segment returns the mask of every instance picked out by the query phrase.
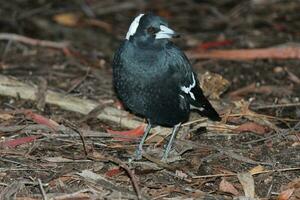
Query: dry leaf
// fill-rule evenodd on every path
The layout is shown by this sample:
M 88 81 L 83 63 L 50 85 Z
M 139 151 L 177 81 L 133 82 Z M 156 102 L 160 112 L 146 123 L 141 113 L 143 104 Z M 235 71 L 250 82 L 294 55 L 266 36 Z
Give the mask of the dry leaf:
M 220 75 L 215 73 L 207 72 L 203 74 L 198 76 L 200 81 L 200 85 L 203 90 L 204 94 L 211 99 L 220 99 L 220 95 L 224 93 L 229 87 L 230 86 L 230 82 L 226 79 Z
M 182 179 L 188 178 L 188 175 L 182 171 L 178 170 L 177 169 L 175 173 L 176 175 L 177 176 Z
M 45 125 L 54 130 L 57 130 L 59 126 L 60 125 L 56 122 L 43 116 L 32 112 L 32 111 L 29 110 L 25 112 L 26 117 L 30 118 L 33 121 L 39 124 Z
M 282 200 L 286 199 L 293 200 L 300 199 L 300 178 L 296 178 L 286 185 L 282 186 L 281 189 L 282 192 L 279 194 L 278 198 L 279 200 L 284 199 Z
M 88 180 L 99 181 L 103 181 L 108 184 L 113 184 L 112 182 L 108 180 L 103 176 L 99 174 L 93 172 L 89 170 L 84 170 L 82 171 L 77 173 L 77 175 L 78 175 Z
M 261 165 L 259 165 L 249 170 L 249 173 L 252 175 L 257 174 L 263 171 L 264 171 L 264 167 Z
M 98 152 L 94 151 L 92 153 L 92 157 L 99 160 L 106 160 L 105 156 L 102 154 Z
M 61 13 L 63 14 L 58 14 L 53 17 L 54 21 L 58 23 L 59 24 L 66 26 L 68 26 L 72 27 L 77 25 L 80 17 L 74 13 Z
M 254 180 L 251 174 L 249 173 L 238 173 L 237 176 L 239 180 L 243 187 L 244 192 L 246 197 L 249 197 L 254 199 L 255 195 L 255 191 Z
M 290 198 L 293 193 L 295 189 L 293 188 L 289 188 L 291 189 L 288 189 L 284 191 L 281 192 L 278 197 L 278 200 L 288 200 Z
M 239 126 L 235 129 L 233 130 L 240 133 L 243 132 L 252 132 L 258 134 L 265 134 L 267 132 L 267 128 L 263 126 L 253 122 L 247 122 Z
M 12 115 L 5 113 L 1 114 L 0 115 L 0 119 L 6 121 L 11 119 L 14 117 Z
M 230 193 L 236 196 L 239 196 L 240 194 L 234 186 L 229 182 L 224 179 L 222 179 L 221 183 L 220 181 L 219 189 L 220 191 Z
M 125 141 L 131 140 L 137 138 L 135 137 L 139 137 L 143 135 L 144 133 L 145 126 L 143 124 L 134 129 L 126 131 L 116 131 L 108 129 L 107 130 L 108 133 L 113 134 L 119 135 L 123 135 L 131 137 L 133 137 L 132 139 L 130 138 L 127 139 L 123 138 L 115 138 L 117 139 Z
M 296 188 L 300 188 L 300 178 L 297 178 L 295 179 L 289 183 L 288 182 L 288 187 L 291 188 L 291 187 Z
M 118 166 L 117 168 L 109 169 L 105 174 L 106 176 L 111 177 L 115 176 L 121 173 L 122 171 Z
M 0 143 L 0 147 L 15 148 L 17 146 L 28 143 L 32 142 L 40 137 L 41 136 L 26 136 L 28 137 L 24 137 L 13 139 Z

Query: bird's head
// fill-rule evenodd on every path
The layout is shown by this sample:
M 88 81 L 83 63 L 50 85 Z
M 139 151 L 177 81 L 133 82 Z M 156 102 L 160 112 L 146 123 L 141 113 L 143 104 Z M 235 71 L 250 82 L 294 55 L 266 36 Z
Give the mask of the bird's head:
M 174 31 L 168 27 L 168 23 L 162 18 L 153 14 L 149 13 L 150 14 L 141 14 L 136 17 L 131 24 L 128 31 L 126 35 L 126 39 L 129 40 L 132 38 L 135 38 L 144 41 L 152 42 L 156 42 L 158 40 L 167 40 L 174 37 L 178 37 L 178 34 Z

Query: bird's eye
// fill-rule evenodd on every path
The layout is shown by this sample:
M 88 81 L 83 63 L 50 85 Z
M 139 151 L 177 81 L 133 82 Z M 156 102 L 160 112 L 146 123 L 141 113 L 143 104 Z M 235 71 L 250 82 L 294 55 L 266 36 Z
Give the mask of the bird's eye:
M 158 32 L 158 29 L 157 29 L 153 27 L 149 27 L 148 29 L 147 27 L 147 32 L 152 35 L 153 35 Z

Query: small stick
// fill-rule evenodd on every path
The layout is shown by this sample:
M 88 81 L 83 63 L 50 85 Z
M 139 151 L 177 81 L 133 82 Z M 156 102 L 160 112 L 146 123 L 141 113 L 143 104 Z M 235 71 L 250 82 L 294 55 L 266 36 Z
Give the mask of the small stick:
M 142 197 L 138 184 L 136 177 L 135 177 L 133 172 L 129 169 L 129 167 L 120 160 L 116 158 L 112 157 L 109 157 L 108 160 L 110 160 L 112 162 L 117 164 L 126 171 L 132 183 L 134 189 L 136 193 L 137 197 L 139 200 L 143 198 Z
M 38 86 L 38 90 L 36 94 L 37 103 L 36 106 L 39 110 L 44 111 L 45 105 L 46 104 L 45 100 L 46 92 L 48 85 L 48 83 L 46 79 L 41 77 L 39 77 L 39 82 L 40 82 Z
M 81 130 L 80 129 L 76 127 L 76 125 L 68 121 L 65 121 L 68 123 L 69 127 L 70 128 L 77 133 L 78 133 L 82 142 L 83 147 L 85 154 L 86 158 L 88 155 L 88 153 L 85 140 Z
M 253 109 L 259 110 L 260 109 L 275 108 L 290 107 L 295 107 L 300 106 L 300 103 L 287 103 L 285 104 L 281 104 L 269 105 L 265 105 L 253 107 Z
M 39 186 L 43 197 L 43 200 L 48 200 L 47 196 L 43 187 L 43 185 L 40 179 L 38 179 Z
M 215 174 L 209 175 L 195 176 L 191 178 L 194 179 L 207 178 L 220 177 L 235 176 L 238 174 L 233 173 L 231 174 L 227 173 L 229 174 Z
M 20 35 L 12 33 L 0 33 L 0 40 L 4 40 L 15 41 L 30 45 L 34 46 L 38 46 L 47 47 L 58 49 L 64 49 L 68 47 L 70 43 L 66 42 L 56 42 L 45 40 L 36 39 Z
M 67 93 L 70 93 L 82 84 L 87 78 L 90 72 L 90 67 L 89 67 L 86 72 L 86 74 L 82 77 L 69 89 L 68 89 Z
M 80 136 L 80 138 L 82 142 L 85 154 L 86 158 L 88 155 L 88 153 L 85 140 L 83 135 L 81 131 L 79 129 L 77 129 L 73 131 L 79 132 L 78 133 Z

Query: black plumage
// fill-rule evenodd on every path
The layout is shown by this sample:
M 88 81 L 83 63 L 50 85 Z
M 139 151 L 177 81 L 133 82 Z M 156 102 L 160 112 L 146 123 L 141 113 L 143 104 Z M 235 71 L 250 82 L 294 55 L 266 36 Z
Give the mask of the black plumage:
M 151 128 L 155 125 L 159 125 L 173 127 L 172 135 L 164 154 L 163 159 L 166 159 L 180 124 L 188 119 L 191 109 L 195 109 L 203 116 L 205 116 L 212 120 L 220 120 L 219 115 L 211 105 L 204 95 L 199 85 L 199 82 L 185 54 L 168 39 L 178 36 L 173 30 L 169 29 L 166 21 L 160 17 L 152 14 L 141 14 L 135 18 L 129 28 L 126 38 L 121 45 L 115 54 L 113 62 L 113 82 L 117 96 L 128 110 L 147 119 L 148 124 L 143 137 L 137 149 L 136 154 L 137 159 L 141 158 L 142 146 Z

